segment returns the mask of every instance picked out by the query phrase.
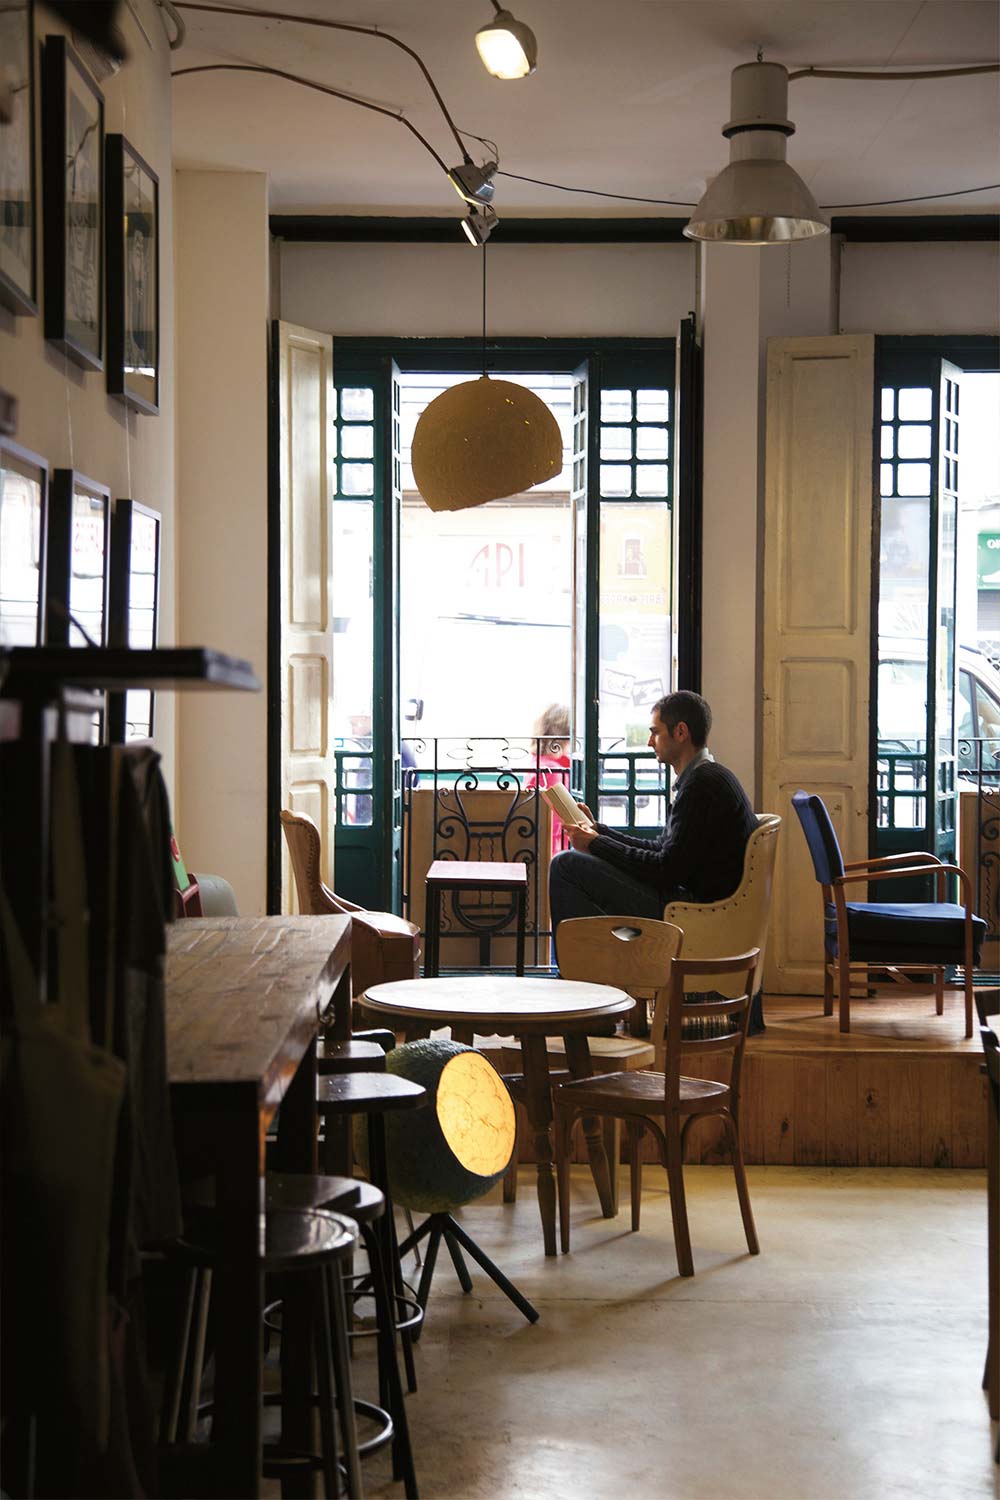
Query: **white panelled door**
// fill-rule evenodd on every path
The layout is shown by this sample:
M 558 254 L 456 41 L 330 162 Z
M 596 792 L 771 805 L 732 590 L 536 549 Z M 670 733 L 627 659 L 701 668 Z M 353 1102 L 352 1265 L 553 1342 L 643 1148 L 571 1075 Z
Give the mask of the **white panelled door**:
M 336 803 L 336 767 L 331 724 L 333 647 L 331 524 L 331 439 L 334 404 L 332 337 L 281 322 L 279 326 L 280 558 L 280 625 L 281 807 L 310 816 L 321 832 L 324 879 L 332 885 Z M 286 913 L 296 907 L 287 850 L 282 846 L 281 910 Z
M 791 795 L 800 788 L 821 795 L 829 808 L 847 862 L 868 855 L 869 717 L 871 637 L 874 337 L 852 335 L 769 340 L 767 374 L 767 423 L 763 622 L 763 811 L 779 813 L 785 822 L 778 851 L 765 988 L 781 993 L 821 993 L 823 987 L 822 900 L 802 831 L 791 806 Z

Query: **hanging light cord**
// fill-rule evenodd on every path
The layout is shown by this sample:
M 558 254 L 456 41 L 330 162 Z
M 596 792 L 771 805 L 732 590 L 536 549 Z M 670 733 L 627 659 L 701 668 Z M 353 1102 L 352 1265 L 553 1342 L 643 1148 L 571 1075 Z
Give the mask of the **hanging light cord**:
M 828 69 L 809 67 L 787 74 L 789 82 L 808 77 L 823 78 L 842 78 L 863 81 L 917 80 L 931 78 L 943 78 L 1000 72 L 1000 63 L 996 64 L 966 65 L 947 68 L 897 71 L 875 71 Z
M 484 241 L 482 247 L 482 371 L 484 379 L 487 374 L 487 242 Z
M 689 208 L 695 207 L 696 203 L 611 192 L 589 188 L 555 183 L 499 169 L 495 175 L 512 179 L 568 193 L 583 194 L 626 201 Z M 1000 189 L 1000 183 L 996 183 L 939 193 L 860 203 L 821 205 L 825 208 L 834 209 L 887 206 L 897 204 L 929 201 L 991 191 Z
M 375 112 L 385 115 L 401 124 L 413 134 L 448 176 L 449 170 L 447 164 L 421 132 L 407 119 L 403 113 L 368 101 L 359 97 L 286 71 L 263 65 L 225 63 L 193 66 L 173 71 L 170 77 L 175 78 L 194 74 L 221 71 L 247 72 L 275 76 L 328 95 L 339 98 Z
M 260 18 L 313 26 L 375 37 L 387 41 L 401 50 L 415 61 L 426 81 L 462 154 L 465 164 L 472 163 L 460 134 L 439 90 L 424 62 L 416 51 L 399 38 L 376 27 L 369 27 L 296 14 L 288 14 L 276 11 L 202 3 L 198 0 L 172 0 L 177 9 Z M 338 97 L 349 98 L 354 96 L 342 94 Z M 295 77 L 289 74 L 282 74 L 286 77 Z

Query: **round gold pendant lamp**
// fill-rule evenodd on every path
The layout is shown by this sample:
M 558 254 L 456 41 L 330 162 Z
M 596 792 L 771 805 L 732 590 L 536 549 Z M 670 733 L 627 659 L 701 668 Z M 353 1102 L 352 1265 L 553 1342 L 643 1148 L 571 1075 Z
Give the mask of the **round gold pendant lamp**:
M 517 494 L 558 474 L 563 466 L 562 436 L 552 412 L 536 394 L 522 385 L 486 376 L 448 388 L 428 405 L 417 422 L 412 445 L 412 466 L 417 490 L 432 511 L 451 511 L 474 507 L 492 500 Z

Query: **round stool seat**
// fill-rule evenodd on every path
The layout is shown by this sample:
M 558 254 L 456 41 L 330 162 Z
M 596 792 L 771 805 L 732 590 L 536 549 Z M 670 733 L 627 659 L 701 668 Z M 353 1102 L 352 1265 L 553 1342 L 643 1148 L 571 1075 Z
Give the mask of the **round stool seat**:
M 384 1196 L 378 1188 L 363 1180 L 323 1174 L 289 1174 L 267 1173 L 265 1188 L 267 1211 L 291 1208 L 323 1208 L 346 1215 L 357 1223 L 369 1223 L 380 1217 L 385 1207 Z
M 317 1049 L 317 1068 L 321 1076 L 347 1072 L 382 1072 L 385 1068 L 385 1049 L 375 1041 L 353 1039 L 338 1041 L 327 1038 L 319 1041 Z
M 287 1272 L 304 1271 L 343 1259 L 352 1254 L 358 1239 L 357 1225 L 346 1215 L 319 1208 L 307 1207 L 289 1207 L 267 1212 L 261 1216 L 263 1246 L 258 1258 L 260 1269 L 266 1272 Z M 184 1236 L 171 1247 L 172 1253 L 197 1265 L 213 1267 L 222 1263 L 222 1226 L 219 1214 L 214 1210 L 195 1212 L 185 1230 Z
M 321 1114 L 328 1115 L 368 1113 L 378 1114 L 419 1107 L 427 1101 L 427 1092 L 424 1087 L 407 1079 L 383 1073 L 356 1074 L 333 1074 L 320 1078 L 317 1087 L 317 1105 Z

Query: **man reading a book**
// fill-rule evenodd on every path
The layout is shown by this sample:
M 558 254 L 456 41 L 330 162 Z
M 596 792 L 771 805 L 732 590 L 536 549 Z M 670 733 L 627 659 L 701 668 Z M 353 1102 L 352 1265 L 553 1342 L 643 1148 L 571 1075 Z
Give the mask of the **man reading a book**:
M 697 693 L 679 690 L 658 701 L 651 713 L 649 744 L 660 763 L 669 766 L 676 775 L 667 827 L 654 840 L 632 837 L 595 821 L 587 806 L 577 804 L 584 821 L 565 827 L 572 848 L 556 855 L 550 864 L 549 889 L 553 931 L 566 918 L 605 915 L 661 917 L 665 905 L 672 900 L 710 902 L 726 898 L 740 885 L 746 844 L 757 823 L 744 789 L 732 772 L 715 762 L 706 745 L 712 719 L 709 704 Z

